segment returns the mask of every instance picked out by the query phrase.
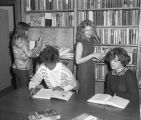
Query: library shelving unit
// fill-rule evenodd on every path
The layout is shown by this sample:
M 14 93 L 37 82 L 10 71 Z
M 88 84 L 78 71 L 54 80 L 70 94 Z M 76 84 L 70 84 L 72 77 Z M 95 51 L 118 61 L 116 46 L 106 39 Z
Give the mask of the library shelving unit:
M 44 40 L 48 44 L 52 44 L 56 46 L 62 47 L 66 47 L 70 48 L 74 50 L 76 35 L 77 26 L 81 21 L 85 19 L 89 19 L 93 21 L 96 26 L 97 32 L 101 40 L 101 44 L 95 45 L 94 44 L 95 52 L 105 53 L 112 48 L 117 47 L 122 47 L 126 49 L 131 58 L 131 62 L 129 63 L 128 67 L 136 72 L 139 81 L 141 77 L 141 67 L 140 63 L 141 49 L 141 17 L 140 13 L 141 9 L 140 4 L 141 4 L 140 0 L 21 0 L 22 14 L 22 20 L 30 24 L 32 29 L 31 28 L 31 39 L 39 34 L 34 34 L 37 33 L 42 34 Z M 100 62 L 95 62 L 96 88 L 98 92 L 102 92 L 104 88 L 104 79 L 107 72 L 107 67 L 104 63 Z M 74 65 L 74 61 L 72 65 L 75 74 Z
M 136 72 L 138 80 L 140 79 L 140 75 L 139 77 L 140 71 L 140 41 L 141 35 L 138 33 L 141 33 L 141 29 L 140 27 L 141 23 L 140 18 L 140 0 L 79 0 L 78 3 L 78 9 L 77 13 L 78 13 L 77 17 L 78 25 L 82 20 L 87 19 L 89 19 L 94 22 L 97 30 L 97 32 L 101 40 L 101 44 L 97 45 L 94 45 L 95 49 L 95 52 L 101 53 L 105 53 L 112 48 L 117 47 L 122 47 L 126 49 L 131 58 L 131 60 L 128 66 L 128 67 Z M 104 86 L 104 79 L 107 72 L 107 67 L 104 63 L 100 62 L 101 63 L 97 62 L 96 65 L 95 69 L 96 81 L 96 89 L 98 85 L 98 89 L 99 88 L 98 92 L 103 92 Z
M 23 0 L 21 1 L 22 11 L 22 21 L 26 22 L 26 23 L 30 24 L 31 27 L 30 32 L 30 37 L 31 41 L 34 41 L 38 35 L 41 35 L 46 44 L 48 44 L 59 47 L 60 48 L 69 48 L 72 52 L 74 48 L 75 35 L 76 29 L 76 0 Z M 68 66 L 74 73 L 74 65 L 73 58 L 71 59 L 62 59 L 63 62 L 68 65 Z

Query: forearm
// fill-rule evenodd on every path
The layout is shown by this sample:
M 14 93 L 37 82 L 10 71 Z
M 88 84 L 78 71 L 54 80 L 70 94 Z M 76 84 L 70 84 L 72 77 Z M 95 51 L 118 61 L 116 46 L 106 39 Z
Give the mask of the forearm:
M 35 74 L 29 83 L 29 89 L 33 88 L 37 88 L 35 87 L 37 86 L 41 83 L 42 79 L 41 77 L 40 77 L 36 74 Z
M 43 48 L 44 44 L 44 42 L 40 39 L 42 38 L 40 38 L 36 46 L 32 51 L 32 57 L 37 57 L 39 55 Z
M 90 54 L 86 56 L 79 59 L 76 58 L 76 64 L 80 64 L 86 62 L 91 59 L 93 58 L 93 54 Z
M 77 86 L 76 80 L 73 78 L 69 78 L 68 77 L 67 82 L 64 82 L 63 87 L 63 88 L 65 91 L 69 91 L 73 89 Z

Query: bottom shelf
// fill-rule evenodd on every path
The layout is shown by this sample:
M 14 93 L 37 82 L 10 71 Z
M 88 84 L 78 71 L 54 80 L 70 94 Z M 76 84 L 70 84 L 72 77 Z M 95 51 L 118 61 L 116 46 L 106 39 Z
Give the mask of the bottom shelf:
M 95 93 L 103 93 L 104 91 L 104 81 L 96 81 L 95 84 Z

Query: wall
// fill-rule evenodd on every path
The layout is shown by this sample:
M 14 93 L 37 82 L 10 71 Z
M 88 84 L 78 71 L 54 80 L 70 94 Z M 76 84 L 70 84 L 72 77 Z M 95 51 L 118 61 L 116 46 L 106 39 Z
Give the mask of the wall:
M 21 22 L 21 0 L 0 0 L 0 6 L 12 6 L 10 5 L 14 6 L 14 11 L 15 15 L 14 13 L 14 20 L 16 21 L 14 21 L 16 25 L 20 20 Z
M 14 29 L 14 7 L 12 6 L 0 6 L 0 9 L 7 10 L 8 10 L 8 14 L 9 22 L 9 31 L 11 31 L 11 33 Z
M 9 49 L 8 45 L 9 47 L 9 35 L 8 20 L 8 11 L 6 10 L 0 10 L 0 90 L 2 90 L 10 86 L 11 84 L 11 78 L 9 70 L 10 66 L 10 60 Z
M 30 31 L 30 40 L 39 40 L 36 38 L 39 38 L 39 36 L 42 36 L 43 42 L 44 40 L 46 44 L 48 44 L 60 47 L 65 47 L 73 49 L 73 28 L 66 28 L 68 29 L 64 28 L 31 28 Z

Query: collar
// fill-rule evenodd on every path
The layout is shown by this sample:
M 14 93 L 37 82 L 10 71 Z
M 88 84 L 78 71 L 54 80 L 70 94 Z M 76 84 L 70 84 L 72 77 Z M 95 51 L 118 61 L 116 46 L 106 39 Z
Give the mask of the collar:
M 125 74 L 125 73 L 128 69 L 129 68 L 124 68 L 122 71 L 117 74 L 116 70 L 112 70 L 112 75 L 116 75 L 121 76 Z

